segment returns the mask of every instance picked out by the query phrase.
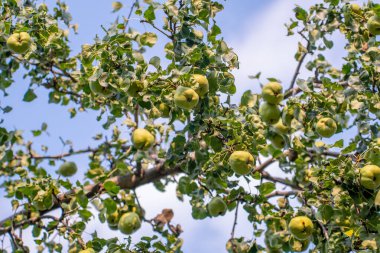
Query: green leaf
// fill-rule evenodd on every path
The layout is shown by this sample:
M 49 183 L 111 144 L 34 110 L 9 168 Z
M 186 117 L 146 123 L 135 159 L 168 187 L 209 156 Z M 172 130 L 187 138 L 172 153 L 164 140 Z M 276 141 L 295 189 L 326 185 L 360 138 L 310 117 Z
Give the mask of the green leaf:
M 160 68 L 160 63 L 161 61 L 159 57 L 155 56 L 151 58 L 149 62 L 149 64 L 150 64 L 156 68 L 158 71 Z
M 298 6 L 295 8 L 294 9 L 295 15 L 298 20 L 307 21 L 308 14 L 307 11 L 302 8 Z
M 85 209 L 81 210 L 79 210 L 78 213 L 81 218 L 86 221 L 90 221 L 88 220 L 94 215 L 91 212 Z
M 148 21 L 152 21 L 156 19 L 155 13 L 154 12 L 155 10 L 153 6 L 151 4 L 146 11 L 144 13 L 144 18 Z
M 25 94 L 23 100 L 23 101 L 27 102 L 31 102 L 32 101 L 36 98 L 37 98 L 37 97 L 33 90 L 32 89 L 28 89 L 28 90 Z
M 377 206 L 380 206 L 380 189 L 377 193 L 376 197 L 375 198 L 374 204 Z
M 247 90 L 249 91 L 244 92 L 241 98 L 241 104 L 242 106 L 253 107 L 256 105 L 257 101 L 258 98 L 256 94 L 252 94 L 251 90 Z
M 276 188 L 275 184 L 272 182 L 266 182 L 264 183 L 263 183 L 259 186 L 258 187 L 259 191 L 261 195 L 266 195 L 274 191 Z
M 120 187 L 115 184 L 115 183 L 111 181 L 108 181 L 104 183 L 104 187 L 106 191 L 112 195 L 115 195 L 119 193 L 120 189 Z
M 145 45 L 151 47 L 155 45 L 157 41 L 157 35 L 154 33 L 148 32 L 143 34 L 142 34 L 140 38 L 140 41 L 142 45 Z

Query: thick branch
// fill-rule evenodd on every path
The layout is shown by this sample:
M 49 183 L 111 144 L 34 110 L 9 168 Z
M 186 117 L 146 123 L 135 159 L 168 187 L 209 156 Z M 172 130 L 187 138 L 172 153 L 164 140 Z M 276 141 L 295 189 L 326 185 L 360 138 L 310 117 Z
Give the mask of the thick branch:
M 181 167 L 182 163 L 178 163 L 177 165 L 170 168 L 165 167 L 164 161 L 160 159 L 154 168 L 148 170 L 142 175 L 136 175 L 132 173 L 129 173 L 125 175 L 117 176 L 110 178 L 109 181 L 112 181 L 122 189 L 134 189 L 138 187 L 155 181 L 170 175 L 182 172 L 181 171 Z M 57 196 L 59 201 L 57 201 L 51 209 L 44 211 L 40 212 L 41 216 L 60 207 L 60 203 L 69 203 L 71 196 L 75 194 L 76 190 L 75 189 L 61 194 Z M 90 199 L 95 196 L 104 193 L 104 189 L 102 183 L 87 185 L 83 189 L 86 193 L 86 197 Z M 28 211 L 24 210 L 13 215 L 1 221 L 0 222 L 0 235 L 1 235 L 11 230 L 11 227 L 4 227 L 4 224 L 8 221 L 13 220 L 15 216 L 20 215 L 26 215 Z M 12 228 L 18 228 L 25 223 L 16 223 Z

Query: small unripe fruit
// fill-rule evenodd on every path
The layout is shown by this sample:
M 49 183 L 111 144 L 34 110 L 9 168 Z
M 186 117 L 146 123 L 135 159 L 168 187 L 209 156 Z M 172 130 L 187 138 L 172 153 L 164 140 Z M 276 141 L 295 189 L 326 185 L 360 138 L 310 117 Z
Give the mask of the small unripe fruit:
M 377 15 L 370 17 L 367 23 L 367 27 L 369 32 L 373 35 L 378 36 L 376 35 L 380 35 L 380 16 L 375 16 Z
M 65 162 L 60 166 L 58 170 L 58 174 L 59 174 L 65 177 L 69 177 L 74 175 L 77 171 L 77 165 L 73 162 Z
M 380 167 L 379 167 L 375 165 L 367 165 L 360 169 L 360 182 L 363 187 L 367 189 L 372 190 L 377 189 L 380 185 Z
M 197 85 L 195 89 L 196 93 L 200 96 L 198 97 L 204 97 L 209 91 L 209 83 L 207 78 L 206 77 L 206 76 L 198 74 L 193 74 L 191 77 L 191 78 L 196 84 Z
M 316 126 L 316 130 L 318 134 L 322 137 L 328 138 L 332 136 L 336 133 L 337 129 L 337 127 L 336 123 L 333 119 L 326 117 L 325 118 L 321 118 L 317 123 Z
M 148 131 L 147 130 L 142 128 L 137 128 L 139 129 L 134 130 L 132 134 L 132 140 L 133 144 L 136 149 L 144 150 L 148 150 L 151 146 L 152 147 L 155 141 L 155 137 Z
M 118 225 L 119 230 L 123 233 L 129 235 L 133 233 L 138 230 L 141 226 L 141 221 L 139 217 L 136 213 L 132 212 L 128 212 L 124 214 L 123 214 L 120 219 Z
M 267 123 L 272 125 L 273 124 L 277 123 L 279 121 L 281 113 L 277 105 L 275 105 L 265 102 L 266 103 L 262 103 L 259 109 L 259 113 L 262 120 Z
M 29 49 L 32 41 L 31 42 L 31 38 L 29 34 L 25 32 L 18 32 L 20 33 L 15 33 L 10 36 L 9 37 L 7 40 L 7 47 L 12 51 L 15 53 L 22 54 L 26 53 Z
M 176 105 L 177 106 L 181 108 L 186 110 L 190 110 L 192 109 L 198 104 L 199 100 L 199 96 L 196 92 L 196 91 L 190 88 L 182 86 L 179 86 L 176 90 L 175 94 L 174 95 L 174 101 Z
M 283 89 L 281 84 L 277 82 L 270 82 L 264 86 L 262 90 L 262 96 L 265 101 L 271 104 L 277 105 L 278 104 L 282 101 L 284 97 L 283 93 Z
M 218 197 L 215 197 L 208 203 L 207 207 L 209 214 L 214 217 L 225 214 L 227 210 L 227 206 L 225 202 L 222 198 Z
M 241 175 L 245 175 L 249 173 L 252 169 L 255 163 L 255 159 L 254 158 L 249 152 L 245 151 L 236 151 L 231 154 L 231 155 L 229 159 L 229 164 L 234 172 Z

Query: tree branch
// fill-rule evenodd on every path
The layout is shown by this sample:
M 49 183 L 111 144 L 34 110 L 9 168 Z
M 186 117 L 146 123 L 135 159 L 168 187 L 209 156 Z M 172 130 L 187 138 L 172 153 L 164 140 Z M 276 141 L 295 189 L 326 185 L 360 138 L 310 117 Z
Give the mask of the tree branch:
M 184 162 L 179 162 L 174 166 L 170 168 L 166 167 L 163 160 L 157 160 L 155 167 L 146 171 L 143 176 L 137 175 L 133 173 L 129 173 L 125 175 L 116 176 L 107 180 L 108 181 L 112 181 L 122 189 L 134 189 L 141 186 L 155 181 L 170 175 L 180 173 L 181 171 L 181 167 Z M 52 208 L 48 210 L 40 212 L 41 216 L 45 214 L 60 207 L 60 203 L 67 203 L 71 200 L 71 196 L 75 194 L 76 190 L 74 188 L 73 190 L 57 195 L 58 201 L 56 200 Z M 96 195 L 104 193 L 103 183 L 98 183 L 85 186 L 83 189 L 89 199 Z M 4 227 L 5 223 L 11 220 L 18 215 L 23 215 L 27 214 L 26 209 L 0 221 L 0 235 L 4 234 L 11 230 L 12 227 Z M 17 228 L 25 224 L 22 222 L 14 224 L 13 228 Z

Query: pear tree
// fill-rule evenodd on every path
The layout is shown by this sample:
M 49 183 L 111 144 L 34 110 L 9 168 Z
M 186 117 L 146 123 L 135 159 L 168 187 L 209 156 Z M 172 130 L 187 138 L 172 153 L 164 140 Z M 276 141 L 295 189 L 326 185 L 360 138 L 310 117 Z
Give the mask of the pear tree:
M 151 184 L 159 192 L 169 191 L 187 206 L 193 222 L 205 221 L 212 222 L 231 217 L 230 232 L 225 241 L 218 242 L 229 253 L 277 252 L 378 252 L 380 245 L 380 67 L 380 5 L 376 1 L 320 0 L 308 7 L 294 6 L 294 15 L 287 22 L 283 32 L 299 41 L 293 46 L 295 69 L 288 73 L 289 81 L 280 81 L 277 72 L 251 75 L 246 86 L 237 83 L 234 74 L 240 65 L 239 57 L 224 37 L 223 28 L 218 22 L 219 13 L 225 11 L 222 0 L 134 0 L 128 7 L 117 1 L 110 3 L 115 20 L 98 28 L 102 33 L 93 35 L 94 40 L 82 45 L 79 50 L 70 43 L 79 26 L 74 23 L 67 4 L 60 0 L 51 6 L 36 0 L 0 0 L 0 96 L 0 173 L 1 201 L 13 209 L 0 213 L 0 252 L 107 252 L 112 253 L 135 252 L 180 253 L 187 244 L 183 231 L 192 236 L 191 231 L 182 226 L 175 213 L 184 210 L 174 210 L 158 202 L 162 212 L 152 216 L 136 195 L 136 188 Z M 89 123 L 80 129 L 100 129 L 87 144 L 65 139 L 67 132 L 80 127 L 74 123 L 60 126 L 55 146 L 45 142 L 50 124 L 46 112 L 54 112 L 61 107 L 73 123 L 79 115 L 92 116 L 99 126 Z M 22 102 L 47 107 L 35 113 L 48 121 L 36 129 L 26 119 L 23 126 L 14 126 L 14 116 Z M 344 53 L 340 64 L 330 63 L 327 51 Z M 250 228 L 251 237 L 240 236 L 241 225 Z M 6 98 L 15 87 L 18 93 L 20 101 Z M 278 61 L 275 55 L 264 60 Z M 17 75 L 26 79 L 18 83 Z M 102 236 L 100 231 L 113 231 Z M 95 232 L 89 232 L 95 225 Z

